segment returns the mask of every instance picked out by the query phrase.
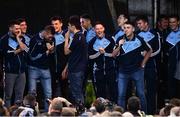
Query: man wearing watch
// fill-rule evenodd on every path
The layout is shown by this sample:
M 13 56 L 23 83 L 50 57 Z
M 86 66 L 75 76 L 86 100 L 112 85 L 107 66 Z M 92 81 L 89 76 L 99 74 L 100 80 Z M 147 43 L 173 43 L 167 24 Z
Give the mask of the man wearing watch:
M 118 73 L 117 77 L 118 83 L 118 105 L 123 107 L 125 110 L 126 94 L 127 85 L 129 81 L 129 80 L 133 80 L 135 83 L 137 94 L 140 99 L 141 103 L 141 106 L 142 110 L 146 112 L 146 99 L 144 91 L 144 67 L 151 54 L 151 47 L 140 37 L 135 35 L 134 32 L 135 29 L 133 23 L 132 23 L 128 21 L 124 25 L 124 29 L 125 35 L 121 37 L 118 38 L 116 42 L 116 45 L 119 45 L 114 50 L 112 54 L 117 59 L 118 63 Z M 141 54 L 142 51 L 146 51 L 144 58 Z
M 146 64 L 145 68 L 144 77 L 146 84 L 146 90 L 147 108 L 147 114 L 155 114 L 156 106 L 156 85 L 157 75 L 156 71 L 157 71 L 155 58 L 156 58 L 159 53 L 161 49 L 161 45 L 159 35 L 154 29 L 150 28 L 150 26 L 148 18 L 146 15 L 141 15 L 143 16 L 138 16 L 136 19 L 136 24 L 138 28 L 137 35 L 143 38 L 152 48 L 152 52 L 150 57 Z M 144 52 L 142 52 L 142 55 L 144 55 Z

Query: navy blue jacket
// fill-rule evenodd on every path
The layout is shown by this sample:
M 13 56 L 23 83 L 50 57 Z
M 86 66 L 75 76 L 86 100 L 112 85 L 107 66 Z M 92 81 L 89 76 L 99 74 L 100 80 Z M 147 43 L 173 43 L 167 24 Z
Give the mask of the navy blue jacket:
M 168 62 L 169 60 L 168 65 L 168 69 L 169 77 L 176 78 L 174 77 L 176 72 L 178 72 L 176 70 L 178 69 L 176 68 L 178 63 L 180 60 L 180 40 L 176 45 L 172 47 L 170 52 L 169 53 Z M 180 78 L 178 78 L 176 79 L 180 79 Z
M 14 52 L 12 52 L 19 48 L 19 45 L 15 37 L 8 36 L 10 35 L 8 34 L 7 34 L 3 36 L 0 41 L 0 51 L 3 58 L 5 70 L 6 73 L 12 73 L 16 74 L 23 73 L 25 71 L 26 65 L 26 61 L 27 53 L 24 51 L 21 52 L 17 54 L 14 54 Z M 21 41 L 25 43 L 25 39 L 23 37 Z
M 134 36 L 132 40 L 128 40 L 125 36 L 123 36 L 119 38 L 118 39 L 116 42 L 117 46 L 118 45 L 120 40 L 124 38 L 125 39 L 125 43 L 120 47 L 120 55 L 116 58 L 118 62 L 118 67 L 121 72 L 124 73 L 129 74 L 127 73 L 132 73 L 140 69 L 141 68 L 141 64 L 143 60 L 144 57 L 141 54 L 141 52 L 145 50 L 148 51 L 150 50 L 149 45 L 148 47 L 147 43 L 143 40 L 144 39 L 138 36 Z
M 146 68 L 155 68 L 156 65 L 155 60 L 155 56 L 158 55 L 161 49 L 160 35 L 159 37 L 157 33 L 155 30 L 151 29 L 147 30 L 149 31 L 145 31 L 137 32 L 138 36 L 142 37 L 144 40 L 145 41 L 150 45 L 152 49 L 152 53 L 150 58 L 149 59 L 146 64 Z
M 115 43 L 117 39 L 125 34 L 121 27 L 120 26 L 114 34 L 113 33 L 114 37 L 114 38 Z
M 55 49 L 53 54 L 51 54 L 51 59 L 50 63 L 53 70 L 60 75 L 64 69 L 67 63 L 68 58 L 64 53 L 64 44 L 65 38 L 64 40 L 65 31 L 60 32 L 62 33 L 56 33 L 54 37 L 55 39 Z
M 177 51 L 177 48 L 180 44 L 179 45 L 180 41 L 180 29 L 177 30 L 179 31 L 171 31 L 171 33 L 167 36 L 166 41 L 165 45 L 166 44 L 165 48 L 166 50 L 166 56 L 168 59 L 167 58 L 168 66 L 168 73 L 169 77 L 174 77 L 175 69 L 176 69 L 177 59 L 176 59 L 178 55 L 179 57 L 179 51 Z
M 42 39 L 39 34 L 39 33 L 33 37 L 30 41 L 29 50 L 29 57 L 30 61 L 29 59 L 28 63 L 31 67 L 32 66 L 42 69 L 48 69 L 49 67 L 49 55 L 46 54 L 47 49 L 46 44 L 46 43 L 45 39 Z
M 180 80 L 180 40 L 175 46 L 176 50 L 174 51 L 176 51 L 175 56 L 176 60 L 175 69 L 175 76 L 174 77 L 179 80 Z
M 112 37 L 108 36 L 103 37 L 102 39 L 105 39 L 105 43 L 109 43 L 106 46 L 105 45 L 98 45 L 98 42 L 96 45 L 96 41 L 99 40 L 100 40 L 97 36 L 95 37 L 89 42 L 88 51 L 89 58 L 91 59 L 90 56 L 95 54 L 99 52 L 98 48 L 102 46 L 105 46 L 105 47 L 102 48 L 104 48 L 106 53 L 108 54 L 112 54 L 114 46 L 115 46 L 115 43 Z M 92 59 L 95 64 L 96 62 L 97 67 L 96 65 L 96 70 L 104 70 L 106 72 L 115 67 L 114 60 L 114 58 L 109 56 L 105 54 L 100 54 L 100 55 Z
M 180 33 L 180 29 L 177 30 L 179 31 L 171 31 L 167 37 L 165 43 L 165 47 L 166 55 L 169 55 L 170 52 L 172 47 L 176 45 L 180 40 L 180 35 L 179 37 Z

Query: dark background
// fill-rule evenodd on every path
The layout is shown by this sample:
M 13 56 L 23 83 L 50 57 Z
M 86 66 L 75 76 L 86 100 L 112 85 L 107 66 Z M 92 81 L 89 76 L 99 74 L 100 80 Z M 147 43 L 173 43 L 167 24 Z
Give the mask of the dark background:
M 154 6 L 155 0 L 0 0 L 0 36 L 4 35 L 7 31 L 7 25 L 9 21 L 10 20 L 16 18 L 23 17 L 27 19 L 28 25 L 28 31 L 33 34 L 36 33 L 42 29 L 46 24 L 50 23 L 49 20 L 53 15 L 60 15 L 64 20 L 65 25 L 68 18 L 72 15 L 77 14 L 75 15 L 80 15 L 84 13 L 88 13 L 92 18 L 95 21 L 99 20 L 104 23 L 106 27 L 106 31 L 110 34 L 112 34 L 115 30 L 115 26 L 116 28 L 118 27 L 113 24 L 117 22 L 116 21 L 117 16 L 121 13 L 128 13 L 130 17 L 131 20 L 134 20 L 137 15 L 143 15 L 141 14 L 147 15 L 150 21 L 151 26 L 153 27 L 155 26 L 154 11 L 155 10 Z M 157 0 L 157 12 L 158 16 L 162 14 L 170 15 L 171 14 L 179 14 L 180 16 L 180 1 L 178 0 Z M 113 3 L 115 12 L 113 18 L 112 16 L 109 9 L 107 1 L 109 1 Z
M 6 33 L 8 29 L 7 27 L 9 20 L 16 18 L 23 17 L 27 19 L 28 25 L 28 29 L 29 33 L 36 33 L 42 29 L 46 24 L 50 23 L 49 20 L 53 15 L 60 15 L 64 20 L 65 26 L 67 20 L 69 16 L 76 14 L 76 15 L 80 15 L 84 13 L 86 13 L 90 14 L 92 18 L 96 21 L 97 20 L 99 20 L 106 24 L 107 30 L 108 32 L 112 33 L 114 30 L 112 22 L 112 19 L 108 8 L 106 0 L 35 0 L 2 0 L 4 1 L 0 1 L 0 36 L 1 36 Z

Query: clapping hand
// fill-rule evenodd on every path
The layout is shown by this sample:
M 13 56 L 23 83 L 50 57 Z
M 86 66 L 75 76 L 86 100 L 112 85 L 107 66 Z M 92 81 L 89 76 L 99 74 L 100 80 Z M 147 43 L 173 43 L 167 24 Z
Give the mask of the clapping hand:
M 102 55 L 103 54 L 105 53 L 105 49 L 101 47 L 100 49 L 99 47 L 99 51 Z

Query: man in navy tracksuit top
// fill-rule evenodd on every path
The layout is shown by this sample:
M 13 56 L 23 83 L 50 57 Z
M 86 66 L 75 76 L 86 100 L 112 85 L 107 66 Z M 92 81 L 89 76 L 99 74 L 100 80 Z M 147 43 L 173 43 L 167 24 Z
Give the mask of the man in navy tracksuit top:
M 113 52 L 113 56 L 117 56 L 118 64 L 118 78 L 117 76 L 118 84 L 118 105 L 122 106 L 125 110 L 126 107 L 125 104 L 127 85 L 129 81 L 129 80 L 133 80 L 135 83 L 137 94 L 140 99 L 141 103 L 141 109 L 146 112 L 146 99 L 144 89 L 144 69 L 145 65 L 151 54 L 151 49 L 149 45 L 140 37 L 135 35 L 134 32 L 135 29 L 133 23 L 129 22 L 124 23 L 124 27 L 125 35 L 119 38 L 118 39 L 116 43 L 117 47 L 116 48 Z M 143 58 L 143 56 L 141 54 L 142 51 L 146 51 L 146 53 Z
M 168 71 L 169 69 L 168 80 L 169 85 L 168 90 L 169 92 L 168 93 L 170 96 L 170 99 L 175 98 L 180 98 L 180 92 L 179 94 L 180 90 L 180 41 L 178 41 L 170 50 L 169 54 L 169 58 L 168 67 L 169 65 L 168 69 L 169 67 Z M 171 93 L 173 95 L 170 95 Z
M 26 19 L 22 18 L 18 18 L 20 19 L 16 19 L 20 22 L 21 33 L 22 31 L 22 36 L 24 37 L 26 45 L 29 46 L 30 40 L 32 37 L 32 36 L 27 33 L 27 27 L 28 29 Z
M 97 97 L 102 97 L 110 100 L 116 103 L 116 91 L 115 72 L 115 68 L 114 59 L 112 56 L 113 49 L 115 44 L 113 39 L 110 37 L 106 36 L 104 32 L 105 30 L 104 26 L 102 23 L 98 22 L 95 26 L 96 37 L 93 38 L 90 42 L 88 48 L 89 59 L 93 60 L 96 65 L 94 69 L 95 84 L 96 86 L 97 93 Z
M 93 27 L 92 26 L 92 21 L 91 17 L 87 14 L 83 14 L 83 16 L 82 14 L 80 20 L 82 29 L 84 34 L 86 38 L 86 42 L 89 43 L 94 36 L 95 38 L 96 33 L 95 35 L 95 31 Z
M 36 82 L 39 78 L 42 85 L 44 94 L 44 106 L 46 113 L 48 110 L 48 105 L 47 100 L 52 98 L 51 81 L 51 77 L 49 69 L 49 56 L 54 50 L 54 44 L 53 39 L 55 32 L 54 27 L 49 25 L 50 26 L 46 26 L 41 32 L 36 35 L 31 39 L 30 43 L 29 58 L 30 56 L 29 63 L 28 71 L 29 79 L 29 91 L 31 92 L 35 90 L 36 92 Z
M 25 40 L 25 44 L 26 44 L 28 48 L 29 46 L 29 44 L 32 37 L 31 35 L 27 33 L 27 30 L 28 28 L 26 19 L 22 18 L 21 18 L 16 19 L 20 22 L 20 27 L 22 35 Z M 24 94 L 26 95 L 28 92 L 28 80 L 27 80 L 26 81 L 25 91 Z M 28 64 L 27 67 L 25 71 L 26 76 L 26 80 L 27 78 L 28 79 Z M 27 57 L 27 62 L 28 60 L 28 55 Z
M 178 85 L 179 79 L 178 81 L 176 77 L 175 79 L 175 74 L 176 64 L 177 60 L 175 59 L 177 58 L 176 55 L 176 47 L 175 47 L 178 42 L 180 42 L 180 35 L 179 20 L 179 16 L 175 15 L 173 15 L 169 17 L 169 24 L 171 31 L 169 35 L 167 36 L 165 45 L 166 55 L 167 59 L 168 58 L 167 62 L 168 60 L 168 97 L 169 99 L 174 98 L 174 97 L 179 98 L 178 95 L 179 93 L 176 91 L 180 90 L 178 87 Z
M 87 14 L 82 14 L 80 18 L 81 28 L 82 26 L 82 31 L 86 38 L 86 42 L 89 43 L 92 38 L 96 36 L 96 34 L 93 26 L 92 25 L 92 18 Z M 85 94 L 86 97 L 86 88 L 87 80 L 88 78 L 92 80 L 93 85 L 94 85 L 93 70 L 94 62 L 89 59 L 88 60 L 87 72 L 86 70 L 85 74 L 85 79 L 83 83 L 83 91 Z M 95 88 L 94 91 L 96 91 Z M 96 95 L 96 92 L 95 93 Z
M 22 34 L 20 28 L 20 23 L 16 20 L 14 20 L 10 22 L 9 27 L 9 33 L 2 37 L 2 38 L 0 42 L 0 50 L 2 54 L 5 68 L 5 81 L 4 94 L 5 106 L 10 108 L 12 99 L 11 101 L 13 90 L 15 93 L 15 102 L 19 100 L 22 101 L 23 99 L 24 90 L 26 81 L 25 73 L 26 63 L 26 58 L 28 50 L 27 46 L 25 44 L 25 40 L 22 36 Z
M 146 91 L 147 105 L 147 113 L 150 114 L 155 114 L 156 106 L 156 82 L 157 76 L 156 71 L 156 65 L 155 56 L 160 52 L 161 46 L 160 39 L 157 33 L 152 29 L 150 29 L 147 16 L 145 16 L 144 15 L 136 18 L 137 27 L 138 27 L 140 31 L 136 33 L 138 34 L 138 36 L 142 37 L 152 48 L 153 51 L 150 58 L 147 63 L 145 67 L 145 74 L 144 74 L 146 85 L 147 93 Z
M 156 29 L 155 29 L 158 34 L 159 32 L 161 43 L 161 50 L 159 54 L 155 57 L 156 59 L 157 74 L 158 80 L 158 86 L 157 97 L 158 109 L 160 106 L 160 108 L 164 106 L 164 101 L 167 97 L 167 89 L 164 87 L 167 87 L 167 82 L 168 70 L 167 57 L 165 55 L 165 50 L 164 45 L 165 47 L 166 38 L 170 32 L 169 24 L 169 20 L 168 16 L 164 15 L 160 15 L 157 20 Z
M 175 62 L 176 60 L 175 65 L 175 69 L 174 78 L 177 79 L 177 85 L 176 83 L 177 88 L 177 92 L 179 92 L 180 90 L 180 40 L 175 46 L 175 53 L 174 56 L 175 54 L 174 58 L 176 58 Z M 176 94 L 178 94 L 177 98 L 180 98 L 180 94 L 178 93 Z
M 114 34 L 113 36 L 115 43 L 116 41 L 119 37 L 120 37 L 124 35 L 123 26 L 125 22 L 127 22 L 129 18 L 128 17 L 126 14 L 120 14 L 117 20 L 118 25 L 118 29 L 117 30 Z
M 64 44 L 65 40 L 64 35 L 65 37 L 65 32 L 62 28 L 63 24 L 62 18 L 59 16 L 54 16 L 50 19 L 51 21 L 51 23 L 55 29 L 55 33 L 56 32 L 54 36 L 55 40 L 55 47 L 54 52 L 51 57 L 51 62 L 50 60 L 51 66 L 50 64 L 51 68 L 52 82 L 52 89 L 53 97 L 61 96 L 67 98 L 68 92 L 68 83 L 67 78 L 65 79 L 63 79 L 61 74 L 65 67 L 67 63 L 68 58 L 64 53 Z

